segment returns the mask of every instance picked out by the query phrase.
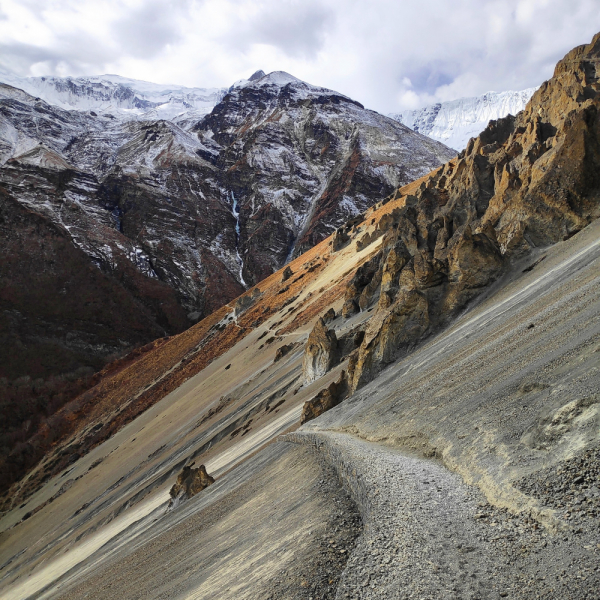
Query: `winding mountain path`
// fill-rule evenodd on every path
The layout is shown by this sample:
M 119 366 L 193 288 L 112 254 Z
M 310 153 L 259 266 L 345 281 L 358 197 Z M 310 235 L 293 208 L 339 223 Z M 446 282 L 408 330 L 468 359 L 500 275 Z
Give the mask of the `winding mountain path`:
M 285 437 L 291 441 L 311 445 L 335 465 L 341 478 L 352 491 L 363 517 L 364 530 L 349 558 L 337 591 L 337 599 L 494 599 L 505 598 L 572 597 L 567 591 L 563 597 L 545 577 L 550 573 L 547 548 L 558 540 L 519 517 L 492 508 L 476 488 L 466 485 L 458 475 L 449 471 L 437 461 L 410 456 L 392 448 L 364 441 L 347 434 L 332 432 L 307 433 L 297 432 Z M 569 551 L 565 547 L 557 554 L 559 563 L 568 561 Z M 579 597 L 573 586 L 574 597 Z

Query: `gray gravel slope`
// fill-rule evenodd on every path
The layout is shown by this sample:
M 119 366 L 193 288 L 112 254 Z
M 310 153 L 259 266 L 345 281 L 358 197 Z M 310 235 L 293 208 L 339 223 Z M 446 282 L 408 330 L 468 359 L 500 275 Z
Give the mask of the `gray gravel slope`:
M 597 530 L 580 531 L 578 535 L 553 535 L 538 526 L 534 520 L 493 508 L 476 487 L 465 485 L 459 476 L 447 470 L 439 462 L 406 455 L 395 449 L 363 441 L 345 434 L 323 432 L 291 434 L 289 439 L 312 446 L 334 464 L 354 495 L 363 512 L 364 531 L 350 557 L 338 588 L 337 599 L 483 599 L 516 598 L 597 599 L 600 586 L 599 551 Z

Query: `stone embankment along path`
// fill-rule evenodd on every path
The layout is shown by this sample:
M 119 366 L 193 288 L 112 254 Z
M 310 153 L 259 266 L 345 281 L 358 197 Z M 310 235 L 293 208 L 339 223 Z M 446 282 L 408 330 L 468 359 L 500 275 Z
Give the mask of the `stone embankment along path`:
M 532 521 L 491 507 L 477 488 L 466 485 L 458 475 L 449 471 L 437 462 L 406 455 L 393 448 L 367 442 L 346 434 L 331 432 L 308 433 L 299 431 L 286 436 L 287 440 L 310 445 L 334 464 L 342 481 L 350 488 L 364 519 L 364 531 L 349 559 L 338 588 L 337 599 L 427 599 L 572 598 L 593 598 L 589 594 L 600 588 L 600 574 L 594 573 L 595 551 L 583 549 L 588 537 L 552 536 Z M 576 569 L 571 558 L 578 553 Z

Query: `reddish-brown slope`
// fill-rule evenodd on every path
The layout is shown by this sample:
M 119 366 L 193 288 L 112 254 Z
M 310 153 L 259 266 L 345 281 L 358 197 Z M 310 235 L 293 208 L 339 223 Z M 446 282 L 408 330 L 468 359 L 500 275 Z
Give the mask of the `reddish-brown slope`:
M 219 325 L 220 321 L 233 310 L 231 305 L 225 306 L 185 332 L 153 343 L 110 365 L 94 377 L 96 384 L 62 408 L 25 443 L 18 446 L 0 467 L 0 472 L 4 489 L 46 456 L 45 461 L 30 474 L 25 485 L 5 495 L 3 510 L 26 497 L 43 482 L 113 435 L 126 424 L 178 387 L 232 347 L 269 316 L 285 308 L 286 303 L 296 297 L 306 283 L 317 276 L 327 260 L 328 244 L 324 242 L 289 264 L 295 274 L 283 284 L 281 273 L 276 273 L 238 299 L 241 305 L 244 298 L 250 299 L 254 291 L 259 289 L 261 294 L 258 300 L 227 325 Z M 343 286 L 338 286 L 333 294 L 328 294 L 327 299 L 332 300 L 343 295 Z M 322 303 L 316 297 L 317 313 Z

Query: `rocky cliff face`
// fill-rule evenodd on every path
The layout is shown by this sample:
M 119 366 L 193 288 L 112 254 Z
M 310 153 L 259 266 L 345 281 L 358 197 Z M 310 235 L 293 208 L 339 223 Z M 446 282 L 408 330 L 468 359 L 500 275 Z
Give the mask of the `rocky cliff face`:
M 303 364 L 303 371 L 304 381 L 309 383 L 317 379 L 326 373 L 332 367 L 336 360 L 338 351 L 338 342 L 335 331 L 328 329 L 323 319 L 319 318 L 312 331 L 309 336 L 305 350 Z
M 337 227 L 369 206 L 374 198 L 385 195 L 394 188 L 418 177 L 439 160 L 450 157 L 452 152 L 441 146 L 428 143 L 425 138 L 411 136 L 409 130 L 337 93 L 307 84 L 285 73 L 274 73 L 237 85 L 195 129 L 203 140 L 215 141 L 222 148 L 217 163 L 227 175 L 222 184 L 235 199 L 240 225 L 239 248 L 244 278 L 249 283 L 255 283 L 266 275 L 282 266 L 287 258 L 298 255 L 326 237 Z M 260 243 L 267 235 L 268 243 Z
M 367 279 L 348 287 L 347 304 L 367 306 L 362 289 L 378 288 L 377 310 L 368 323 L 364 339 L 358 351 L 351 357 L 348 372 L 350 389 L 354 390 L 370 380 L 381 367 L 409 349 L 432 330 L 443 325 L 501 274 L 506 266 L 532 249 L 546 246 L 571 236 L 600 215 L 600 36 L 596 36 L 590 45 L 574 49 L 557 66 L 553 78 L 541 86 L 522 113 L 492 122 L 458 157 L 433 173 L 412 190 L 397 192 L 403 203 L 391 213 L 384 239 L 364 274 L 358 272 L 354 280 Z
M 257 74 L 250 80 L 239 83 L 217 103 L 212 113 L 185 130 L 171 120 L 117 118 L 107 112 L 65 110 L 8 85 L 0 85 L 0 184 L 11 199 L 5 208 L 13 206 L 59 230 L 69 245 L 87 259 L 88 265 L 123 288 L 134 303 L 144 305 L 149 321 L 135 336 L 111 322 L 120 347 L 179 331 L 215 310 L 285 264 L 291 256 L 317 243 L 341 223 L 370 204 L 373 199 L 425 173 L 451 155 L 451 151 L 334 92 L 308 85 L 286 74 Z M 140 92 L 118 78 L 114 81 L 38 81 L 36 85 L 64 105 L 82 108 L 80 99 L 88 96 L 107 103 L 142 102 Z M 96 325 L 80 319 L 80 327 L 64 333 L 81 342 Z M 85 344 L 99 358 L 118 350 L 95 341 Z M 147 90 L 144 109 L 170 90 Z M 23 312 L 23 306 L 7 297 L 5 310 Z M 36 253 L 29 260 L 44 262 Z M 187 123 L 195 113 L 187 113 Z

